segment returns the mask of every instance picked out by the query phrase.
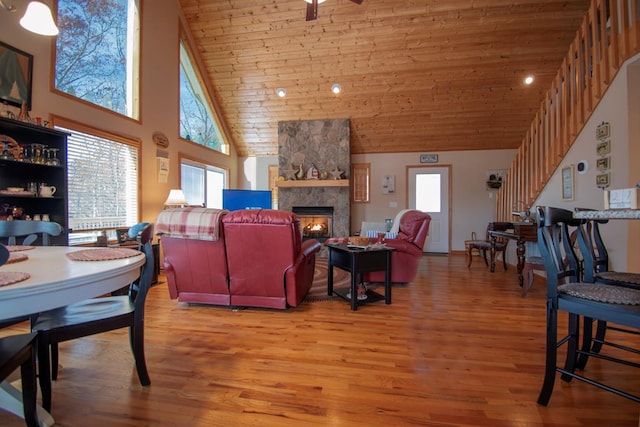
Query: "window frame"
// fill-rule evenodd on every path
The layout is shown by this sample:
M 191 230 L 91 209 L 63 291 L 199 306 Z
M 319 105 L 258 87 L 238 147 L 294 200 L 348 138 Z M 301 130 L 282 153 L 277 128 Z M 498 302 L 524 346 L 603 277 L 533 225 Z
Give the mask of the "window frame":
M 351 203 L 370 203 L 370 191 L 371 187 L 370 183 L 371 167 L 371 163 L 351 163 Z
M 132 147 L 137 150 L 136 199 L 136 217 L 133 224 L 127 224 L 128 227 L 140 222 L 141 214 L 141 199 L 142 195 L 141 186 L 142 144 L 140 139 L 126 136 L 101 129 L 85 124 L 60 116 L 51 115 L 51 123 L 53 127 L 61 127 L 72 132 L 78 132 L 105 139 Z M 70 229 L 70 235 L 75 234 L 80 235 L 85 234 L 93 238 L 97 235 L 99 231 L 106 230 L 112 231 L 119 227 L 109 227 L 89 229 L 85 229 L 74 231 L 71 227 L 71 214 L 67 208 L 67 219 Z M 71 194 L 71 189 L 67 183 L 67 205 Z M 68 162 L 66 171 L 68 184 L 69 178 L 70 168 Z M 86 243 L 83 239 L 79 244 Z
M 191 157 L 182 153 L 179 153 L 179 177 L 180 187 L 182 190 L 182 165 L 185 164 L 194 167 L 203 169 L 205 173 L 204 203 L 207 208 L 207 186 L 206 173 L 207 171 L 222 172 L 224 175 L 224 184 L 222 189 L 226 189 L 229 188 L 229 178 L 230 172 L 228 168 L 216 164 L 206 163 L 201 160 Z M 221 193 L 220 198 L 222 204 L 222 195 Z M 223 209 L 221 205 L 219 209 Z
M 53 93 L 80 103 L 88 107 L 97 109 L 136 122 L 141 122 L 141 97 L 142 85 L 141 81 L 142 69 L 142 34 L 143 30 L 142 25 L 143 4 L 144 0 L 126 0 L 137 5 L 136 20 L 129 24 L 136 33 L 137 38 L 136 43 L 131 48 L 131 53 L 127 53 L 131 56 L 131 60 L 126 63 L 127 74 L 131 73 L 131 78 L 127 80 L 127 98 L 131 97 L 131 115 L 117 111 L 81 98 L 67 92 L 61 90 L 56 87 L 57 49 L 57 38 L 52 41 L 52 61 L 50 77 L 50 91 Z M 58 10 L 59 2 L 56 0 L 52 9 L 56 21 L 58 21 Z M 127 37 L 127 45 L 131 44 L 131 37 Z M 127 10 L 131 10 L 131 4 L 128 4 Z M 124 102 L 128 104 L 129 100 Z
M 230 155 L 230 149 L 231 145 L 228 136 L 227 130 L 220 118 L 221 117 L 219 105 L 214 98 L 210 95 L 209 86 L 207 85 L 200 67 L 201 62 L 191 44 L 191 40 L 181 23 L 179 31 L 178 54 L 178 78 L 180 75 L 180 68 L 182 67 L 181 54 L 181 47 L 184 46 L 184 49 L 189 59 L 191 68 L 203 94 L 209 110 L 211 114 L 211 118 L 221 139 L 221 150 L 217 150 L 202 144 L 196 141 L 182 137 L 180 119 L 181 114 L 180 109 L 181 98 L 180 89 L 180 77 L 178 80 L 178 99 L 179 103 L 178 110 L 178 137 L 180 140 L 200 146 L 221 154 Z

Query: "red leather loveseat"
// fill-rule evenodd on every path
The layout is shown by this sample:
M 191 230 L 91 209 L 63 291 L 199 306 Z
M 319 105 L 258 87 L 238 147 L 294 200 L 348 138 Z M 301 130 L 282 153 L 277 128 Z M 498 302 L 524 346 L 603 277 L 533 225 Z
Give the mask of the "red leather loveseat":
M 171 298 L 182 302 L 286 309 L 288 305 L 294 307 L 304 299 L 312 284 L 315 265 L 315 257 L 321 246 L 316 240 L 301 241 L 301 228 L 297 216 L 290 212 L 258 209 L 229 212 L 221 209 L 189 208 L 161 211 L 155 226 L 161 237 L 161 244 L 164 255 L 164 267 Z

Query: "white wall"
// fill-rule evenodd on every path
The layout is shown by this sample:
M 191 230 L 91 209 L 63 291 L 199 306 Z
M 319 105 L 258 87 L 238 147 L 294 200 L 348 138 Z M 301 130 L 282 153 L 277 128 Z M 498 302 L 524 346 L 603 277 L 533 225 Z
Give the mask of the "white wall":
M 235 150 L 231 147 L 231 155 L 224 155 L 190 142 L 179 140 L 178 106 L 179 90 L 178 84 L 179 62 L 179 22 L 181 14 L 177 0 L 155 0 L 144 2 L 142 17 L 141 96 L 141 121 L 135 121 L 79 102 L 69 97 L 56 94 L 50 91 L 52 49 L 53 45 L 50 38 L 30 33 L 19 26 L 18 21 L 24 12 L 27 2 L 14 2 L 19 11 L 11 13 L 0 8 L 0 40 L 34 56 L 34 74 L 32 92 L 33 96 L 31 116 L 46 118 L 51 114 L 65 117 L 96 128 L 142 140 L 141 171 L 141 220 L 154 222 L 171 188 L 180 188 L 178 155 L 183 154 L 191 158 L 230 170 L 230 187 L 236 187 L 238 166 Z M 154 131 L 162 131 L 169 139 L 170 176 L 167 183 L 159 183 L 157 178 L 156 147 L 151 138 Z
M 495 192 L 486 190 L 487 170 L 507 169 L 515 155 L 516 150 L 483 150 L 481 151 L 427 152 L 439 155 L 437 164 L 419 164 L 420 153 L 370 154 L 356 154 L 351 157 L 352 163 L 371 163 L 371 180 L 370 203 L 362 204 L 352 204 L 351 217 L 351 231 L 358 231 L 362 221 L 383 222 L 385 218 L 394 218 L 397 212 L 408 207 L 407 166 L 451 166 L 450 182 L 452 187 L 451 208 L 451 251 L 464 251 L 464 240 L 470 239 L 473 231 L 479 236 L 484 236 L 488 223 L 495 220 L 496 211 L 495 202 Z M 395 176 L 396 190 L 394 194 L 383 194 L 381 190 L 382 176 L 391 174 Z M 393 202 L 398 206 L 392 207 Z

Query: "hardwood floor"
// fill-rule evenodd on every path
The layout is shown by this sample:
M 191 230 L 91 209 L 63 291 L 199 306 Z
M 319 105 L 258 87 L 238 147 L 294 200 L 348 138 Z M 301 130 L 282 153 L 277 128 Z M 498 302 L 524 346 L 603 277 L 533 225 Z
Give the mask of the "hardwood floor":
M 353 313 L 344 300 L 308 303 L 287 311 L 252 309 L 233 311 L 227 308 L 184 305 L 169 299 L 165 283 L 152 288 L 147 303 L 145 344 L 151 387 L 143 388 L 138 383 L 125 329 L 61 344 L 59 380 L 53 383 L 53 414 L 59 426 L 297 426 L 309 425 L 362 426 L 638 426 L 640 405 L 580 382 L 565 383 L 558 378 L 549 407 L 535 404 L 544 372 L 545 305 L 543 283 L 538 281 L 525 299 L 521 298 L 514 267 L 491 274 L 477 259 L 468 270 L 463 256 L 426 256 L 421 261 L 418 279 L 412 284 L 394 287 L 392 306 L 381 302 L 363 306 Z M 587 368 L 619 388 L 639 390 L 640 369 L 613 367 L 592 359 Z M 22 426 L 22 422 L 12 415 L 0 412 L 0 426 Z M 610 338 L 630 344 L 629 336 L 609 334 Z

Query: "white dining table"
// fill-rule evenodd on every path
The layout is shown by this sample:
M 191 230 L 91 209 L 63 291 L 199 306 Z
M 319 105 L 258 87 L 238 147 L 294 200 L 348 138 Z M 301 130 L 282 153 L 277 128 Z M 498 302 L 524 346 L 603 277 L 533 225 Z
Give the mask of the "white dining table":
M 29 258 L 23 261 L 7 264 L 0 267 L 0 272 L 20 272 L 29 274 L 30 278 L 17 283 L 0 287 L 0 321 L 53 309 L 108 293 L 124 287 L 139 277 L 145 258 L 143 253 L 132 257 L 113 260 L 97 261 L 75 261 L 66 256 L 70 252 L 89 249 L 84 247 L 37 247 L 22 252 Z M 0 383 L 0 408 L 23 418 L 22 394 L 8 380 Z M 53 417 L 38 405 L 38 417 L 42 426 L 51 426 L 54 422 Z

